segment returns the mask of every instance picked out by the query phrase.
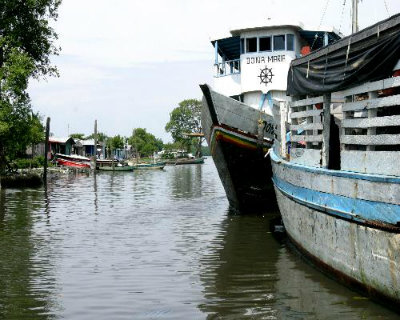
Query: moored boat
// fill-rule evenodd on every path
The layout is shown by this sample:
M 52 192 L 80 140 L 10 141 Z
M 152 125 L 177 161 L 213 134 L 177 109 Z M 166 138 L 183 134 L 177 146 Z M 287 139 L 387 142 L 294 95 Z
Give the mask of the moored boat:
M 56 153 L 54 158 L 57 164 L 63 166 L 78 168 L 90 168 L 90 160 L 89 158 L 77 155 L 68 155 Z
M 193 164 L 203 164 L 204 162 L 204 158 L 200 157 L 202 158 L 185 158 L 177 159 L 175 163 L 175 165 Z
M 97 169 L 101 171 L 113 171 L 124 172 L 128 172 L 133 171 L 135 167 L 134 166 L 124 165 L 116 165 L 114 166 L 99 166 Z
M 157 170 L 157 169 L 161 170 L 165 167 L 166 163 L 164 162 L 157 162 L 153 163 L 142 163 L 134 164 L 133 167 L 134 169 L 143 170 Z
M 281 105 L 279 111 L 280 116 L 277 136 L 271 156 L 274 185 L 279 207 L 287 234 L 300 251 L 321 267 L 339 279 L 360 289 L 372 297 L 389 301 L 392 306 L 400 304 L 400 172 L 398 164 L 400 159 L 400 78 L 394 76 L 399 74 L 400 42 L 400 15 L 396 15 L 364 30 L 356 33 L 318 51 L 293 61 L 288 76 L 288 92 L 294 100 L 287 105 Z M 286 127 L 290 129 L 290 144 L 286 140 Z
M 215 51 L 215 82 L 213 88 L 208 85 L 200 85 L 203 92 L 202 125 L 203 131 L 231 207 L 241 212 L 262 210 L 275 205 L 273 188 L 269 179 L 264 178 L 272 175 L 270 164 L 264 158 L 272 145 L 274 137 L 274 122 L 272 110 L 274 101 L 286 101 L 286 78 L 290 63 L 300 53 L 301 47 L 308 46 L 316 49 L 339 38 L 334 31 L 311 31 L 304 29 L 300 24 L 288 23 L 270 23 L 232 30 L 230 37 L 217 39 L 212 41 Z

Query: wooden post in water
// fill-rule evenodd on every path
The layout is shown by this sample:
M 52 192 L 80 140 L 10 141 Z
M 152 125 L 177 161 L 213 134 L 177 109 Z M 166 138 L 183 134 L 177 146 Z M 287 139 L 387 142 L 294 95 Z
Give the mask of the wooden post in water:
M 113 168 L 115 167 L 114 162 L 113 148 L 111 146 L 111 150 L 112 164 L 112 171 L 116 170 Z
M 93 160 L 94 164 L 94 172 L 96 172 L 97 164 L 97 120 L 95 120 L 94 127 L 94 158 Z
M 46 125 L 45 138 L 45 142 L 44 161 L 44 166 L 43 179 L 45 184 L 47 184 L 47 175 L 48 161 L 49 143 L 50 122 L 50 117 L 47 117 Z
M 323 97 L 323 121 L 322 142 L 322 167 L 324 168 L 328 168 L 329 166 L 329 154 L 330 150 L 329 149 L 330 133 L 331 115 L 330 111 L 331 101 L 331 95 L 326 93 Z

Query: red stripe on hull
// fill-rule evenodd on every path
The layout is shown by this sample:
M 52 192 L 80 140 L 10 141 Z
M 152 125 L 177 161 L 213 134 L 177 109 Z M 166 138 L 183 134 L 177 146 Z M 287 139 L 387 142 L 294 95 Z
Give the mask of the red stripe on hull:
M 59 165 L 61 165 L 70 167 L 83 168 L 90 168 L 90 164 L 82 162 L 78 162 L 70 161 L 62 159 L 58 159 L 56 160 Z

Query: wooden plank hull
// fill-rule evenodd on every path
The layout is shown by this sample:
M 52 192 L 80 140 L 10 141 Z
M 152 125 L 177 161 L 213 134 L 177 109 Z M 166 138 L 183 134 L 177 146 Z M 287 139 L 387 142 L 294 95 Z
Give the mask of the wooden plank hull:
M 265 156 L 272 144 L 273 135 L 268 131 L 262 131 L 260 139 L 258 123 L 260 119 L 271 125 L 272 117 L 258 111 L 235 100 L 216 93 L 202 86 L 205 96 L 203 100 L 202 116 L 201 120 L 204 134 L 210 148 L 211 154 L 231 207 L 241 213 L 252 212 L 261 212 L 276 206 L 275 196 L 271 181 L 271 169 L 269 161 Z
M 134 170 L 134 166 L 113 166 L 115 167 L 109 166 L 99 166 L 97 169 L 101 171 L 111 171 L 126 172 L 130 172 Z
M 339 279 L 360 289 L 374 298 L 385 300 L 393 304 L 400 305 L 400 228 L 400 206 L 393 194 L 400 194 L 400 179 L 364 175 L 347 172 L 308 167 L 289 163 L 272 153 L 271 157 L 273 170 L 275 190 L 281 215 L 288 235 L 295 245 L 318 265 Z

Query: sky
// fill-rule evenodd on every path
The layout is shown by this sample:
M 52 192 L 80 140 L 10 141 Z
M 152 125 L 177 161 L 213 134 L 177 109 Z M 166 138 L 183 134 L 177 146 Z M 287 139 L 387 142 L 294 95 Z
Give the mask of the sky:
M 118 135 L 130 136 L 134 128 L 143 127 L 165 142 L 171 142 L 171 137 L 164 129 L 170 113 L 184 99 L 201 99 L 201 92 L 198 85 L 202 83 L 212 83 L 214 52 L 209 39 L 229 35 L 229 29 L 263 23 L 267 19 L 301 22 L 310 27 L 333 27 L 348 36 L 351 29 L 350 7 L 351 0 L 143 0 L 63 0 L 57 21 L 52 24 L 59 36 L 56 45 L 62 48 L 60 55 L 51 58 L 52 63 L 58 67 L 61 77 L 30 81 L 29 91 L 34 111 L 38 111 L 42 116 L 51 118 L 51 132 L 59 137 L 74 133 L 89 135 L 93 132 L 94 120 L 98 120 L 98 130 L 110 136 Z M 400 12 L 400 0 L 362 0 L 359 6 L 359 23 L 361 29 Z

